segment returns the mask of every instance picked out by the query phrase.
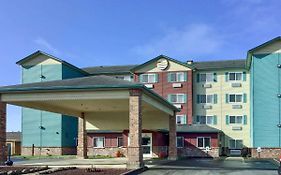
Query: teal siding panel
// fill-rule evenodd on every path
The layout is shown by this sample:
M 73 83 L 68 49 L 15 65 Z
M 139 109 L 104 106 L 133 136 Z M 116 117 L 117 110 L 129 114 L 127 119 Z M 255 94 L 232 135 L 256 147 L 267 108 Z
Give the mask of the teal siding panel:
M 54 113 L 43 111 L 42 112 L 42 146 L 48 147 L 51 146 L 62 146 L 62 116 L 63 115 Z
M 65 79 L 72 78 L 83 77 L 86 76 L 79 71 L 68 66 L 63 64 L 62 67 L 62 78 Z
M 23 67 L 22 70 L 22 83 L 24 84 L 26 83 L 41 82 L 41 66 L 39 65 L 35 66 L 29 67 Z
M 25 146 L 29 147 L 33 145 L 34 144 L 35 146 L 39 146 L 41 141 L 40 138 L 41 132 L 40 132 L 41 118 L 40 111 L 38 110 L 31 109 L 27 108 L 23 108 L 22 111 L 22 134 L 23 132 L 22 139 L 22 145 Z
M 63 124 L 62 129 L 63 127 L 62 134 L 62 145 L 67 147 L 76 146 L 76 140 L 78 136 L 78 120 L 77 118 L 63 115 L 62 122 Z
M 42 65 L 42 81 L 48 81 L 61 80 L 62 78 L 62 65 L 60 64 L 56 64 L 52 65 Z
M 277 66 L 278 62 L 278 56 L 279 55 L 275 54 L 265 55 L 255 55 L 253 60 L 254 66 L 253 72 L 254 76 L 252 76 L 253 80 L 253 111 L 254 116 L 252 117 L 253 121 L 253 147 L 280 147 L 279 131 L 277 125 L 279 122 L 279 99 L 276 97 L 279 91 L 278 74 L 278 70 Z

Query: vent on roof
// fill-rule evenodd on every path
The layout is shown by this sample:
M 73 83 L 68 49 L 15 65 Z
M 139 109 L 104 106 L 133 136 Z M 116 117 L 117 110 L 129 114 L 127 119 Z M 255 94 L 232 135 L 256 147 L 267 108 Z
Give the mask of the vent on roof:
M 193 60 L 187 60 L 187 64 L 191 65 L 192 63 L 193 65 Z

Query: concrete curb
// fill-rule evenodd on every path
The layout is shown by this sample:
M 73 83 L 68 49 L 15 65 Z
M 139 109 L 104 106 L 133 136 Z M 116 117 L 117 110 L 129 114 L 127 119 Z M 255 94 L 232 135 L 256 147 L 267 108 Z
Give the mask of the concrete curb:
M 124 173 L 120 174 L 121 175 L 136 175 L 141 173 L 149 169 L 148 168 L 148 167 L 145 166 L 137 169 L 134 169 Z

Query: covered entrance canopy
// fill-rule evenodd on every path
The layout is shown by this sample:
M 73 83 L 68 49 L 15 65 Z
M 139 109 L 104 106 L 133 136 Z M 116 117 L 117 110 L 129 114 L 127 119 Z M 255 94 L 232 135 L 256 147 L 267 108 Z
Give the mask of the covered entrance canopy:
M 146 88 L 144 85 L 117 79 L 106 76 L 94 76 L 64 80 L 26 84 L 2 87 L 0 89 L 0 116 L 1 120 L 0 131 L 0 149 L 3 149 L 5 139 L 4 134 L 6 126 L 6 104 L 10 104 L 25 107 L 79 117 L 77 157 L 87 158 L 87 146 L 86 129 L 97 130 L 112 130 L 129 129 L 130 144 L 128 146 L 128 167 L 138 167 L 143 165 L 142 149 L 141 145 L 142 129 L 169 129 L 169 157 L 173 159 L 176 158 L 176 129 L 175 114 L 178 110 L 176 107 L 152 91 Z

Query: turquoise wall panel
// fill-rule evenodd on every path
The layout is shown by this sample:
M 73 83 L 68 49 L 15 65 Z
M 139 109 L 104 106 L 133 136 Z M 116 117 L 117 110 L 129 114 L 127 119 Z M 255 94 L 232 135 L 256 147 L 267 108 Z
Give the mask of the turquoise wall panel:
M 81 72 L 77 70 L 66 65 L 62 65 L 62 70 L 63 68 L 62 75 L 63 79 L 73 78 L 80 77 L 84 77 L 85 75 Z
M 37 66 L 27 67 L 23 67 L 22 70 L 22 83 L 26 83 L 41 82 L 41 66 L 39 65 L 35 65 Z
M 78 135 L 78 119 L 75 117 L 66 116 L 64 115 L 62 119 L 62 145 L 65 146 L 76 146 L 77 142 L 76 142 Z
M 62 78 L 62 65 L 60 64 L 57 64 L 53 65 L 42 65 L 42 77 L 43 75 L 42 81 L 48 81 L 61 80 Z
M 253 60 L 252 69 L 253 76 L 250 76 L 253 78 L 252 83 L 252 99 L 252 108 L 253 144 L 254 147 L 280 147 L 279 128 L 276 126 L 279 122 L 280 112 L 279 105 L 279 98 L 276 97 L 279 92 L 279 70 L 276 65 L 279 63 L 278 54 L 265 54 L 263 55 L 255 55 Z
M 34 144 L 35 146 L 39 146 L 41 141 L 40 139 L 41 137 L 41 132 L 40 128 L 41 124 L 41 115 L 39 110 L 36 110 L 27 108 L 23 108 L 22 111 L 22 145 L 28 147 L 33 145 Z

